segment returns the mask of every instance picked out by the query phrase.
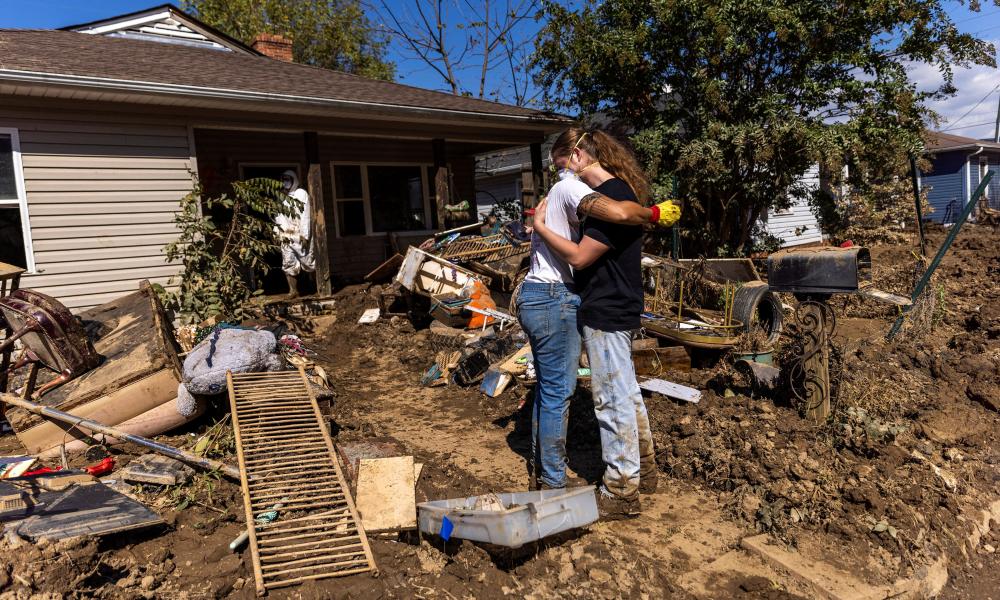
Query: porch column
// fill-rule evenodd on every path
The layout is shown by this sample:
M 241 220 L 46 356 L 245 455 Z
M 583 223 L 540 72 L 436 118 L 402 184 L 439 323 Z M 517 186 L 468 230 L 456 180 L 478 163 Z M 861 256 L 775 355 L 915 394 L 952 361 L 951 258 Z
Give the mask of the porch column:
M 445 218 L 446 212 L 444 206 L 449 203 L 450 196 L 449 183 L 446 154 L 446 146 L 445 139 L 438 138 L 432 140 L 433 168 L 433 173 L 435 185 L 435 210 L 436 224 L 438 229 L 443 230 L 447 227 Z
M 307 178 L 307 191 L 310 197 L 313 226 L 312 230 L 316 271 L 317 295 L 326 296 L 332 294 L 329 234 L 327 227 L 327 218 L 333 221 L 332 208 L 332 202 L 327 200 L 324 193 L 323 176 L 323 170 L 320 160 L 318 133 L 306 131 L 304 135 L 305 153 L 308 165 Z
M 541 149 L 541 143 L 531 143 L 529 147 L 531 164 L 531 170 L 522 173 L 522 203 L 524 208 L 532 208 L 537 205 L 540 200 L 540 195 L 543 185 L 543 167 Z

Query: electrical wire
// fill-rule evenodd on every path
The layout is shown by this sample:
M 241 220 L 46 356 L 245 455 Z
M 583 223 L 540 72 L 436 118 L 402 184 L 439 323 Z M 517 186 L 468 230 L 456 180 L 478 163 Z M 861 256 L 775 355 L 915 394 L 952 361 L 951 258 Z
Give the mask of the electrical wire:
M 991 95 L 1000 88 L 1000 84 L 997 84 L 982 98 L 970 109 L 964 114 L 951 124 L 953 125 L 940 131 L 947 131 L 955 128 L 954 126 L 961 121 L 970 114 L 977 108 Z

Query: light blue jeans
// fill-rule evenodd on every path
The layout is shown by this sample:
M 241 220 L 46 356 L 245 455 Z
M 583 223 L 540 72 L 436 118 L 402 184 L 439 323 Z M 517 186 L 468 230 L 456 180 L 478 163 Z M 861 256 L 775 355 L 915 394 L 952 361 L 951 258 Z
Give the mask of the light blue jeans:
M 554 488 L 566 487 L 566 443 L 569 399 L 575 391 L 581 346 L 581 340 L 577 325 L 577 313 L 581 298 L 564 284 L 541 283 L 526 281 L 522 285 L 517 301 L 518 318 L 530 342 L 537 379 L 535 390 L 532 416 L 531 477 L 537 474 L 540 482 Z
M 610 492 L 623 497 L 630 497 L 637 493 L 640 479 L 640 463 L 648 461 L 651 467 L 655 458 L 648 416 L 636 377 L 631 355 L 631 334 L 627 331 L 608 332 L 583 326 L 583 338 L 588 354 L 591 371 L 591 386 L 597 420 L 599 424 L 602 447 L 602 456 L 606 466 L 603 483 Z

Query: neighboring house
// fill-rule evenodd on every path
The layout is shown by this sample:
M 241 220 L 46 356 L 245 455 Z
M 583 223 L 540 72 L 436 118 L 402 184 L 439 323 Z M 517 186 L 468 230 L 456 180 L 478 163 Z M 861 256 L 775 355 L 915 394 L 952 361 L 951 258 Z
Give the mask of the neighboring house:
M 930 132 L 925 151 L 932 164 L 931 172 L 921 173 L 921 186 L 927 193 L 928 202 L 934 210 L 924 218 L 942 223 L 952 223 L 960 213 L 966 202 L 988 171 L 997 172 L 1000 168 L 1000 143 L 981 140 L 939 132 Z M 994 174 L 985 195 L 990 208 L 1000 208 L 1000 177 Z
M 480 217 L 488 215 L 498 201 L 521 198 L 523 175 L 531 171 L 529 149 L 525 147 L 506 150 L 477 157 L 476 176 L 476 200 Z M 782 211 L 772 210 L 760 221 L 765 230 L 780 239 L 783 247 L 787 247 L 822 242 L 823 236 L 807 199 L 796 199 L 788 209 Z M 811 190 L 819 187 L 819 166 L 815 165 L 802 178 L 801 182 Z M 551 142 L 542 145 L 543 166 L 547 167 L 549 163 L 548 152 Z
M 63 30 L 0 30 L 0 261 L 23 265 L 30 271 L 21 284 L 52 295 L 76 311 L 133 291 L 141 278 L 164 284 L 180 267 L 165 262 L 162 247 L 177 237 L 173 220 L 180 199 L 192 189 L 192 173 L 197 174 L 207 194 L 219 194 L 235 179 L 297 170 L 313 195 L 316 219 L 326 232 L 318 238 L 320 291 L 329 290 L 331 277 L 359 278 L 392 254 L 394 242 L 423 238 L 438 227 L 435 176 L 439 168 L 450 168 L 451 191 L 456 199 L 473 198 L 475 155 L 507 147 L 535 144 L 565 125 L 562 118 L 538 111 L 458 96 L 291 63 L 291 42 L 267 35 L 251 49 L 169 5 Z

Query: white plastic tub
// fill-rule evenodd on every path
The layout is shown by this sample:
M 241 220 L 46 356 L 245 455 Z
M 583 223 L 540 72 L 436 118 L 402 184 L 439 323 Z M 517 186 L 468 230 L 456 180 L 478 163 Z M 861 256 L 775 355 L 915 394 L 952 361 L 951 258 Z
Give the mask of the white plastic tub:
M 418 525 L 421 532 L 439 535 L 442 529 L 443 518 L 447 517 L 454 527 L 449 536 L 514 548 L 547 536 L 590 524 L 597 521 L 599 516 L 594 486 L 562 489 L 497 494 L 504 506 L 512 507 L 501 511 L 473 510 L 479 496 L 426 502 L 418 504 Z

